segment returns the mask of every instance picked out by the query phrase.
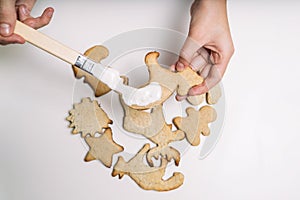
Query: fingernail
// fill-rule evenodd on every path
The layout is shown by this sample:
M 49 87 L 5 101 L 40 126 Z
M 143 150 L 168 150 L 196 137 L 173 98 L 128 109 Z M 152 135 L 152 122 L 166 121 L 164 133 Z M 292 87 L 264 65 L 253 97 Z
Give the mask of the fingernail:
M 48 11 L 47 16 L 49 18 L 51 18 L 53 14 L 53 11 Z
M 184 68 L 184 64 L 180 62 L 177 62 L 176 67 L 176 68 L 178 71 L 182 71 Z
M 10 25 L 8 24 L 3 23 L 1 24 L 0 25 L 0 34 L 3 36 L 9 36 L 10 34 Z
M 173 72 L 175 72 L 175 65 L 171 65 L 170 70 Z
M 21 11 L 24 15 L 28 15 L 29 14 L 29 10 L 24 6 L 21 6 Z

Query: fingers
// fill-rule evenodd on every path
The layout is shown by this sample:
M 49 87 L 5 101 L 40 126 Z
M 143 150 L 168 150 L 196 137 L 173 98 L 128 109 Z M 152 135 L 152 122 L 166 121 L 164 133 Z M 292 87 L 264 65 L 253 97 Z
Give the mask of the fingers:
M 232 47 L 232 50 L 227 50 L 222 54 L 224 55 L 215 55 L 214 58 L 219 61 L 215 64 L 210 64 L 206 65 L 200 73 L 200 75 L 204 78 L 204 82 L 201 84 L 190 89 L 188 95 L 198 95 L 206 93 L 218 83 L 220 82 L 224 74 L 230 59 L 234 51 Z
M 36 0 L 17 0 L 16 3 L 16 7 L 20 6 L 21 5 L 25 5 L 29 11 L 30 13 L 32 9 L 33 8 L 35 3 L 36 3 Z
M 215 85 L 220 81 L 222 77 L 219 72 L 219 70 L 216 70 L 216 66 L 211 64 L 206 64 L 201 71 L 198 72 L 199 75 L 204 78 L 204 80 L 202 84 L 198 85 L 193 87 L 189 90 L 188 95 L 182 96 L 176 95 L 176 100 L 181 101 L 185 99 L 189 96 L 191 96 L 203 94 L 209 91 L 209 89 L 213 87 Z
M 211 70 L 211 68 L 214 66 L 212 64 L 208 64 L 204 66 L 201 71 L 198 72 L 198 73 L 201 77 L 205 79 L 209 74 Z
M 195 96 L 193 95 L 198 95 L 206 93 L 218 83 L 222 78 L 223 74 L 217 65 L 207 65 L 203 70 L 201 73 L 201 76 L 205 77 L 204 81 L 202 84 L 192 87 L 189 92 L 188 95 Z
M 221 80 L 222 76 L 216 66 L 217 65 L 207 64 L 203 67 L 203 68 L 201 72 L 200 71 L 198 72 L 200 76 L 204 78 L 204 80 L 202 84 L 198 85 L 193 87 L 189 90 L 188 95 L 183 96 L 177 95 L 176 96 L 176 100 L 181 101 L 185 99 L 189 96 L 191 96 L 203 94 L 207 92 L 213 87 Z
M 184 59 L 183 58 L 179 58 L 179 59 L 176 63 L 175 67 L 177 71 L 182 71 L 188 66 L 188 62 Z
M 50 21 L 54 11 L 53 8 L 49 8 L 45 9 L 44 13 L 39 17 L 35 18 L 32 17 L 30 13 L 36 1 L 37 0 L 17 0 L 16 5 L 18 13 L 18 19 L 24 23 L 36 29 L 40 28 L 48 24 Z
M 15 43 L 25 43 L 25 39 L 16 34 L 13 34 L 15 25 L 17 19 L 30 26 L 36 29 L 40 28 L 48 24 L 52 17 L 54 10 L 53 8 L 47 8 L 40 17 L 34 18 L 30 15 L 31 10 L 34 5 L 36 0 L 0 0 L 0 44 L 5 45 Z
M 46 25 L 48 25 L 51 20 L 52 17 L 54 12 L 54 9 L 50 7 L 45 9 L 43 13 L 40 17 L 34 18 L 31 15 L 30 17 L 29 9 L 27 9 L 25 5 L 20 5 L 18 11 L 19 17 L 22 22 L 30 26 L 35 29 L 38 29 L 45 26 Z
M 25 41 L 21 36 L 14 34 L 13 33 L 17 16 L 16 17 L 15 2 L 14 0 L 6 1 L 8 0 L 0 0 L 0 43 L 1 45 L 5 45 L 9 44 L 18 43 L 22 44 L 26 42 Z
M 185 42 L 182 49 L 181 49 L 180 53 L 179 58 L 176 64 L 176 69 L 177 71 L 181 71 L 185 69 L 183 68 L 190 66 L 190 64 L 193 58 L 198 55 L 197 51 L 201 48 L 202 45 L 198 43 L 190 37 L 188 37 Z
M 204 78 L 204 82 L 202 84 L 192 87 L 189 92 L 187 96 L 201 95 L 202 94 L 206 93 L 218 83 L 220 82 L 224 74 L 230 59 L 233 53 L 233 47 L 229 49 L 227 49 L 223 53 L 219 53 L 213 52 L 210 54 L 206 51 L 204 51 L 200 52 L 199 56 L 193 58 L 192 63 L 191 65 L 194 70 L 197 71 L 200 76 Z M 176 99 L 180 101 L 186 98 L 186 96 L 178 96 L 177 94 Z
M 18 13 L 18 19 L 23 22 L 24 21 L 32 16 L 30 16 L 30 11 L 28 7 L 24 5 L 19 5 L 17 9 Z
M 192 59 L 191 64 L 190 62 L 190 67 L 195 71 L 202 71 L 202 70 L 207 64 L 208 62 L 209 64 L 209 58 L 208 60 L 209 55 L 207 51 L 203 48 L 201 48 L 201 49 L 197 51 L 199 55 L 198 55 Z
M 15 1 L 13 0 L 0 0 L 0 35 L 3 37 L 7 37 L 11 35 L 12 35 L 14 29 L 16 18 L 15 5 Z M 3 41 L 3 38 L 2 39 Z
M 211 61 L 209 52 L 203 47 L 201 48 L 190 39 L 188 41 L 190 41 L 191 42 L 186 42 L 184 48 L 182 49 L 189 48 L 193 48 L 195 49 L 191 50 L 195 52 L 192 55 L 191 51 L 186 51 L 187 52 L 185 55 L 183 50 L 181 53 L 181 58 L 185 57 L 184 61 L 189 64 L 186 64 L 182 69 L 179 65 L 178 67 L 178 62 L 180 62 L 180 59 L 177 63 L 177 66 L 171 66 L 171 70 L 174 70 L 174 68 L 178 71 L 180 71 L 189 66 L 190 67 L 200 75 L 203 77 L 204 73 L 207 76 L 209 72 L 213 62 Z M 179 101 L 186 99 L 188 95 L 184 96 L 176 95 L 176 99 Z M 189 62 L 186 62 L 188 58 Z M 201 72 L 203 73 L 202 75 Z
M 169 71 L 175 72 L 176 71 L 175 66 L 176 65 L 171 65 L 169 69 L 171 70 Z
M 25 42 L 24 38 L 23 38 L 20 36 L 16 34 L 14 34 L 8 37 L 4 37 L 0 36 L 0 43 L 1 45 L 16 44 L 24 44 Z

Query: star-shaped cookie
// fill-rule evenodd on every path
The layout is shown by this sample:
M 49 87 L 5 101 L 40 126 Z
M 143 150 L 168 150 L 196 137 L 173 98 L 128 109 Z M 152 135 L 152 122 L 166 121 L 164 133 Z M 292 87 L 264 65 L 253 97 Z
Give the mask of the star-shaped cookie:
M 88 137 L 90 136 L 85 137 L 85 140 L 90 148 L 90 149 L 86 156 L 84 160 L 87 162 L 90 161 L 94 160 L 98 160 L 102 162 L 107 168 L 111 167 L 112 163 L 112 159 L 114 154 L 121 152 L 125 149 L 124 148 L 115 142 L 112 137 L 112 132 L 111 128 L 107 128 L 103 134 L 99 137 Z

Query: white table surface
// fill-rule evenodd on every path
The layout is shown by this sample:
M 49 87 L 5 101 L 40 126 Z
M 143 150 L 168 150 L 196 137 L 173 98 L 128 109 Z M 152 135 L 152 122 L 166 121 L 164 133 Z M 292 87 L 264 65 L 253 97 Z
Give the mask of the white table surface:
M 300 31 L 300 1 L 247 1 L 229 0 L 228 7 L 231 28 L 236 50 L 223 80 L 226 98 L 226 117 L 222 137 L 215 149 L 205 160 L 198 160 L 199 151 L 195 148 L 190 149 L 182 158 L 179 170 L 185 174 L 185 184 L 177 190 L 165 193 L 141 190 L 130 178 L 125 176 L 122 180 L 110 176 L 111 170 L 105 168 L 97 162 L 84 163 L 83 158 L 86 152 L 79 137 L 71 135 L 65 118 L 72 105 L 74 82 L 73 73 L 63 62 L 40 51 L 29 45 L 13 45 L 0 48 L 0 117 L 1 121 L 0 158 L 0 199 L 7 200 L 25 199 L 36 200 L 70 199 L 74 200 L 119 199 L 190 199 L 215 200 L 219 199 L 238 200 L 266 199 L 279 200 L 284 199 L 295 200 L 300 198 L 299 186 L 300 182 L 300 129 L 299 116 L 300 112 L 299 77 L 300 69 L 298 62 L 300 47 L 299 39 Z M 96 44 L 100 44 L 113 36 L 123 32 L 146 27 L 158 27 L 176 30 L 186 34 L 189 21 L 189 8 L 191 1 L 121 1 L 57 1 L 44 0 L 37 3 L 33 13 L 38 15 L 45 6 L 54 6 L 55 13 L 52 23 L 41 31 L 78 50 L 82 51 Z

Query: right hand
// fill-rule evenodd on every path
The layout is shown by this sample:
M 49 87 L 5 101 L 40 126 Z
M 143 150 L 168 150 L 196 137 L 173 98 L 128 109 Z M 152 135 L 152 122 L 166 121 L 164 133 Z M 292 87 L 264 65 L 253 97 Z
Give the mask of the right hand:
M 36 1 L 37 0 L 0 0 L 0 45 L 4 45 L 16 43 L 22 44 L 25 43 L 25 39 L 18 35 L 14 33 L 15 24 L 17 19 L 33 28 L 37 29 L 49 24 L 53 14 L 54 9 L 50 7 L 46 8 L 41 16 L 35 18 L 30 15 L 30 13 Z
M 178 71 L 182 71 L 185 67 L 190 67 L 200 75 L 204 80 L 202 84 L 192 87 L 189 91 L 188 95 L 198 95 L 206 93 L 218 83 L 222 78 L 226 70 L 228 64 L 233 54 L 234 50 L 233 42 L 231 36 L 227 14 L 226 0 L 195 0 L 191 8 L 191 19 L 189 31 L 189 35 L 184 44 L 181 50 L 179 58 L 175 66 L 172 66 L 172 69 L 176 69 Z M 186 96 L 177 96 L 177 101 L 186 98 Z

